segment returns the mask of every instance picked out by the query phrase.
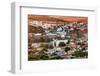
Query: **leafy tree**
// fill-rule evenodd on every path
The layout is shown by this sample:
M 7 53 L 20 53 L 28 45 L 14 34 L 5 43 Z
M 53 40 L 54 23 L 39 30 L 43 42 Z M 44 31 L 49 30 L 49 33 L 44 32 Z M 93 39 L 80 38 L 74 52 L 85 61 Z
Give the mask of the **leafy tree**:
M 67 52 L 71 50 L 71 48 L 70 47 L 66 47 L 65 50 L 65 52 Z
M 84 36 L 82 32 L 77 32 L 78 39 L 79 38 L 80 38 Z
M 41 43 L 40 47 L 45 48 L 43 49 L 47 49 L 48 48 L 48 44 L 45 44 Z
M 31 32 L 34 33 L 44 33 L 44 29 L 41 27 L 32 27 Z
M 67 45 L 63 42 L 60 42 L 59 45 L 59 47 L 63 47 Z
M 45 52 L 47 50 L 43 50 L 43 51 L 37 53 L 39 54 L 31 54 L 33 53 L 29 54 L 28 55 L 28 59 L 29 61 L 34 60 L 48 60 L 49 58 L 48 54 Z
M 45 54 L 40 54 L 40 59 L 43 60 L 48 60 L 49 58 L 48 54 L 44 53 Z
M 47 48 L 43 48 L 42 51 L 47 52 L 48 51 Z
M 45 40 L 42 36 L 39 41 L 41 42 L 45 42 Z
M 29 61 L 34 60 L 39 60 L 41 58 L 39 56 L 32 53 L 31 53 L 29 54 L 28 55 L 28 59 Z
M 70 43 L 70 41 L 69 39 L 68 42 L 65 43 L 68 44 Z
M 38 57 L 39 55 L 40 60 L 48 60 L 49 58 L 48 54 L 46 53 L 47 49 L 42 49 L 42 51 L 40 51 Z
M 72 55 L 74 56 L 82 58 L 84 57 L 88 57 L 88 52 L 77 51 Z
M 55 56 L 51 58 L 49 59 L 63 59 L 63 58 L 59 56 Z

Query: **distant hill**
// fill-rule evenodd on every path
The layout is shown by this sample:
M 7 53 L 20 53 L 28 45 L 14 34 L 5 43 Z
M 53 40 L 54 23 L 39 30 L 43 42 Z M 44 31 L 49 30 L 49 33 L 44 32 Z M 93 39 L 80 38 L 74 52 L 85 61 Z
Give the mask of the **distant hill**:
M 81 22 L 86 24 L 87 22 L 88 24 L 88 17 L 84 17 L 72 16 L 53 16 L 39 15 L 28 15 L 28 19 L 31 20 L 36 20 L 43 21 L 47 21 L 60 22 L 69 22 L 67 23 L 76 22 Z
M 30 15 L 29 14 L 28 19 L 32 20 L 45 21 L 50 21 L 59 22 L 57 21 L 62 22 L 66 22 L 64 20 L 52 17 L 48 16 L 43 15 L 45 16 L 41 15 Z
M 55 18 L 60 19 L 67 22 L 79 22 L 88 23 L 88 17 L 84 17 L 72 16 L 49 16 Z

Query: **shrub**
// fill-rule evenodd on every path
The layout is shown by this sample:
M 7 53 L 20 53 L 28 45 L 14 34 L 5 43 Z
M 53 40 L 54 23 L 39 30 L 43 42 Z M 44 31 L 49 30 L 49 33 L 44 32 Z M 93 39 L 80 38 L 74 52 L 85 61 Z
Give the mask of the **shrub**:
M 73 56 L 80 57 L 88 57 L 88 52 L 76 51 L 73 55 Z
M 60 42 L 59 45 L 59 47 L 63 47 L 67 45 L 63 42 Z
M 70 47 L 66 47 L 65 50 L 65 52 L 67 52 L 72 49 Z

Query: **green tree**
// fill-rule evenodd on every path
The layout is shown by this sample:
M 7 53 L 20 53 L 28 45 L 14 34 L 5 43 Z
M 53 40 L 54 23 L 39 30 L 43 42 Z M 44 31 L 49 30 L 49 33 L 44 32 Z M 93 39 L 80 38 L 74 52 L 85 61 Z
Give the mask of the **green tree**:
M 60 42 L 59 45 L 59 47 L 63 47 L 67 45 L 63 42 Z
M 76 51 L 74 51 L 76 52 L 72 55 L 80 58 L 84 58 L 82 57 L 86 58 L 85 57 L 87 58 L 88 56 L 88 52 Z
M 39 41 L 41 42 L 45 42 L 45 40 L 42 36 Z
M 67 53 L 68 56 L 68 51 L 72 50 L 71 49 L 70 47 L 66 47 L 64 51 Z
M 47 49 L 41 49 L 43 50 L 39 52 L 39 56 L 40 60 L 48 60 L 49 58 L 48 54 L 46 53 Z
M 48 49 L 48 44 L 44 43 L 41 43 L 40 47 L 45 48 L 43 49 Z
M 71 48 L 70 47 L 66 47 L 65 50 L 65 52 L 67 52 L 71 50 Z

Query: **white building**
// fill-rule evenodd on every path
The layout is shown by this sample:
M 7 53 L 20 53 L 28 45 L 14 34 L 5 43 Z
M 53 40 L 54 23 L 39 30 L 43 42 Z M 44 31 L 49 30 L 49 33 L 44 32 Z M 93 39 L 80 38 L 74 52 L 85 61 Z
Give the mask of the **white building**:
M 54 47 L 58 47 L 60 42 L 64 42 L 65 44 L 69 41 L 67 40 L 59 40 L 55 39 L 50 43 L 53 44 Z

